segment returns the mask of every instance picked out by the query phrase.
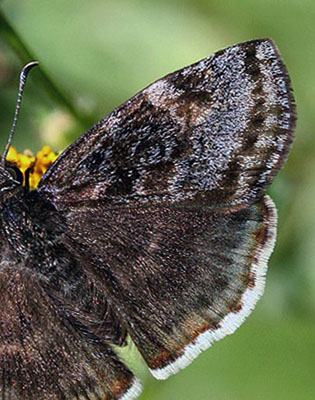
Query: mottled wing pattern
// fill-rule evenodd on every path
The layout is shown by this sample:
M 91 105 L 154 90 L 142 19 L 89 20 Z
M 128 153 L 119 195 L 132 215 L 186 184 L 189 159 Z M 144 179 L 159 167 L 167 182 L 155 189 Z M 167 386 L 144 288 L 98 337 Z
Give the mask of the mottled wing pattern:
M 162 205 L 176 203 L 205 205 L 214 209 L 236 210 L 248 205 L 260 198 L 285 160 L 293 138 L 293 129 L 295 122 L 293 99 L 286 69 L 273 42 L 267 38 L 243 43 L 218 52 L 212 56 L 158 80 L 116 109 L 81 137 L 63 153 L 41 181 L 38 190 L 61 209 L 73 204 L 100 201 L 111 206 L 122 205 L 151 204 Z
M 27 270 L 24 265 L 16 265 L 8 264 L 5 269 L 5 254 L 2 254 L 0 279 L 0 364 L 1 368 L 0 385 L 0 399 L 5 400 L 70 400 L 74 399 L 89 400 L 106 400 L 133 399 L 139 396 L 142 387 L 133 375 L 120 361 L 108 345 L 99 345 L 78 332 L 66 319 L 62 318 L 56 305 L 49 296 L 44 288 L 45 284 L 38 278 L 34 271 Z
M 235 331 L 252 310 L 263 291 L 268 258 L 274 246 L 276 223 L 276 211 L 270 198 L 266 195 L 260 202 L 237 212 L 225 214 L 221 212 L 214 213 L 208 208 L 193 209 L 173 207 L 155 207 L 121 208 L 90 210 L 74 208 L 68 216 L 70 222 L 69 234 L 77 243 L 81 258 L 89 274 L 114 304 L 130 335 L 142 354 L 152 372 L 157 378 L 164 379 L 187 365 L 203 350 L 209 347 L 212 343 Z
M 264 195 L 267 187 L 286 159 L 293 137 L 295 110 L 288 76 L 274 43 L 267 38 L 240 44 L 216 53 L 207 59 L 169 75 L 151 85 L 119 107 L 82 136 L 61 155 L 39 184 L 38 194 L 53 204 L 65 220 L 67 236 L 74 242 L 85 272 L 114 307 L 114 314 L 135 342 L 154 375 L 163 379 L 189 364 L 200 352 L 238 327 L 252 310 L 263 291 L 267 262 L 275 242 L 276 210 L 270 198 Z

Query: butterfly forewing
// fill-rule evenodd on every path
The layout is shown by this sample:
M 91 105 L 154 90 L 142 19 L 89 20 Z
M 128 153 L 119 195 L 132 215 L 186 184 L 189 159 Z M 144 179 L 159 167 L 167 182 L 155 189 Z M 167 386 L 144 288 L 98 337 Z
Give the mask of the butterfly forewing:
M 293 129 L 295 121 L 293 99 L 287 74 L 274 43 L 267 39 L 242 43 L 219 52 L 193 65 L 171 74 L 149 86 L 115 110 L 82 136 L 64 152 L 40 183 L 39 191 L 62 209 L 70 204 L 82 203 L 87 205 L 93 201 L 101 201 L 111 206 L 119 205 L 152 204 L 160 205 L 173 203 L 196 204 L 219 209 L 239 209 L 260 198 L 276 173 L 285 161 L 293 136 Z

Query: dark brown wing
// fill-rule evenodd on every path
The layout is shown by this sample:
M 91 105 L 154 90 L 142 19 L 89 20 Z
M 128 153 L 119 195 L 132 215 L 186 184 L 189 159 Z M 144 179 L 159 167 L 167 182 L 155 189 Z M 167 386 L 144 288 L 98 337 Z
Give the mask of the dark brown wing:
M 0 382 L 0 398 L 4 400 L 68 400 L 72 399 L 101 400 L 135 399 L 139 395 L 141 388 L 139 382 L 127 368 L 121 363 L 108 345 L 99 345 L 81 334 L 58 313 L 58 309 L 44 289 L 44 282 L 39 282 L 38 274 L 27 269 L 22 265 L 4 265 L 5 254 L 2 254 L 0 281 L 0 362 L 1 367 Z
M 275 240 L 276 213 L 272 201 L 263 194 L 286 159 L 293 137 L 295 114 L 289 79 L 276 47 L 268 38 L 240 44 L 221 51 L 208 58 L 157 81 L 115 110 L 80 138 L 62 154 L 41 181 L 37 192 L 41 198 L 53 203 L 65 222 L 65 231 L 70 243 L 76 243 L 77 256 L 85 272 L 114 307 L 116 318 L 123 322 L 156 377 L 163 379 L 186 365 L 213 342 L 234 331 L 251 311 L 263 290 L 267 262 Z
M 60 209 L 79 203 L 88 205 L 99 201 L 110 206 L 154 204 L 158 205 L 175 203 L 206 205 L 215 209 L 236 210 L 251 204 L 261 197 L 286 158 L 292 141 L 295 116 L 293 101 L 288 75 L 275 44 L 269 39 L 260 39 L 239 44 L 218 52 L 203 60 L 156 81 L 115 110 L 82 136 L 59 157 L 40 182 L 38 189 L 44 197 L 49 199 Z
M 275 241 L 276 213 L 275 208 L 269 197 L 265 196 L 259 203 L 234 213 L 227 214 L 215 213 L 205 208 L 194 209 L 167 207 L 150 207 L 103 209 L 99 208 L 93 212 L 76 208 L 67 215 L 70 222 L 68 233 L 76 242 L 87 273 L 94 279 L 119 312 L 120 318 L 124 321 L 131 336 L 156 378 L 164 379 L 187 365 L 203 350 L 216 341 L 233 332 L 246 318 L 263 292 L 267 263 Z

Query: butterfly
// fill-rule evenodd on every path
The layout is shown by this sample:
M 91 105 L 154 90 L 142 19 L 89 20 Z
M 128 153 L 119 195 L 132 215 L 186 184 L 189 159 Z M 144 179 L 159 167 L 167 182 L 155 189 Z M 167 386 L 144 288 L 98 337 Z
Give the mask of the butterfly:
M 142 384 L 114 352 L 112 345 L 124 346 L 130 337 L 139 350 L 153 375 L 159 379 L 164 379 L 185 367 L 214 342 L 234 332 L 251 312 L 264 289 L 267 262 L 275 243 L 277 215 L 275 207 L 266 190 L 286 159 L 292 142 L 296 116 L 293 96 L 286 68 L 273 41 L 269 39 L 259 39 L 238 44 L 220 51 L 205 59 L 158 80 L 121 105 L 80 137 L 61 154 L 41 179 L 35 190 L 29 190 L 20 183 L 7 167 L 0 165 L 0 391 L 2 399 L 66 400 L 70 399 L 127 400 L 138 398 Z

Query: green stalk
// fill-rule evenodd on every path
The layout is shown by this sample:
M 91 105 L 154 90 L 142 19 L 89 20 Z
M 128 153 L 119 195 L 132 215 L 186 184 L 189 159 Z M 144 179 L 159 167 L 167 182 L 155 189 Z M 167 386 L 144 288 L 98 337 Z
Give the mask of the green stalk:
M 81 111 L 78 111 L 69 98 L 54 82 L 50 77 L 42 66 L 39 66 L 37 74 L 37 79 L 42 86 L 46 89 L 50 97 L 62 107 L 67 109 L 70 114 L 81 124 L 84 129 L 91 125 L 91 118 Z M 20 36 L 12 26 L 3 13 L 3 12 L 0 8 L 0 35 L 8 44 L 19 58 L 24 66 L 28 62 L 37 60 L 37 58 L 28 48 Z

